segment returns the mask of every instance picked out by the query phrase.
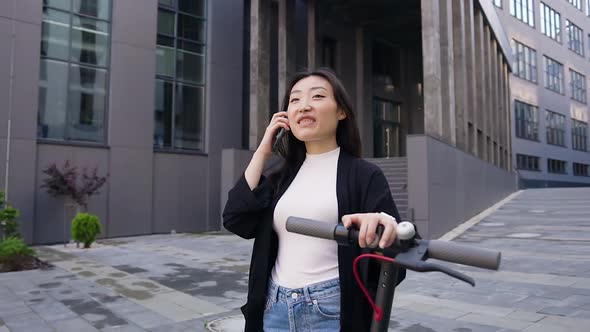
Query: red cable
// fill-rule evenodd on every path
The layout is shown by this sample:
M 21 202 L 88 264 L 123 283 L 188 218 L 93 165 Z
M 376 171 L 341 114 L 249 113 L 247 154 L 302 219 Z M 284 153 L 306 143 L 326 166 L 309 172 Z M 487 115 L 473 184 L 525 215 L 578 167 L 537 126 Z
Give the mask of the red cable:
M 382 308 L 378 307 L 373 300 L 361 280 L 357 270 L 357 266 L 359 261 L 364 258 L 373 258 L 385 261 L 392 262 L 396 261 L 392 258 L 386 257 L 381 255 L 371 254 L 362 254 L 355 258 L 353 265 L 353 273 L 358 284 L 372 307 L 374 311 L 374 319 L 377 321 L 381 321 L 383 317 L 383 312 Z

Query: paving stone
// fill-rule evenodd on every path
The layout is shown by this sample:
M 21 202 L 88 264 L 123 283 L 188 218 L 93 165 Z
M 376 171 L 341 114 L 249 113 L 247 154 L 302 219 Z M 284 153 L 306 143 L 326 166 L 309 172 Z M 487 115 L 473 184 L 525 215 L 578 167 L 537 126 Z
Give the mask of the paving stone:
M 146 311 L 130 313 L 124 316 L 125 319 L 144 329 L 148 329 L 164 325 L 172 324 L 173 321 L 151 311 Z
M 8 317 L 3 318 L 5 322 L 6 326 L 12 332 L 54 332 L 54 330 L 48 323 L 43 320 L 37 315 L 31 312 L 27 313 L 19 314 Z
M 70 310 L 66 306 L 59 302 L 55 301 L 48 301 L 41 304 L 34 304 L 30 305 L 31 309 L 44 320 L 49 322 L 53 321 L 58 320 L 68 319 L 77 317 L 77 314 Z
M 50 325 L 54 327 L 56 331 L 63 332 L 76 332 L 80 331 L 89 332 L 98 332 L 99 330 L 92 326 L 85 320 L 76 316 L 75 318 L 64 319 L 62 320 L 58 320 L 50 322 Z

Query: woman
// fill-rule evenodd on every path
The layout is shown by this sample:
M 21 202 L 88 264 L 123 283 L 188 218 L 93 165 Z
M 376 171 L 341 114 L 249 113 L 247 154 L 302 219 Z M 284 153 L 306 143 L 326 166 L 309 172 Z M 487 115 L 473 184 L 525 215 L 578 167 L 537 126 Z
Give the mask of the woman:
M 352 262 L 359 254 L 369 251 L 368 246 L 390 246 L 395 238 L 395 230 L 399 216 L 385 177 L 378 167 L 361 159 L 360 137 L 349 98 L 342 84 L 331 71 L 322 69 L 315 71 L 296 74 L 288 88 L 283 101 L 283 111 L 274 114 L 261 142 L 243 175 L 230 192 L 223 216 L 225 228 L 246 239 L 255 238 L 249 277 L 248 302 L 242 309 L 246 320 L 246 331 L 369 331 L 372 310 L 353 277 Z M 359 247 L 339 247 L 336 242 L 287 232 L 285 228 L 286 220 L 290 215 L 359 228 Z M 272 156 L 276 136 L 281 128 L 287 132 L 278 143 L 277 153 L 284 159 L 284 167 L 267 178 L 262 174 L 265 162 Z M 379 270 L 378 265 L 365 263 L 360 270 L 365 283 L 370 288 L 376 287 Z M 378 224 L 385 226 L 380 243 L 374 243 Z M 405 276 L 405 271 L 400 269 L 397 276 L 400 282 Z

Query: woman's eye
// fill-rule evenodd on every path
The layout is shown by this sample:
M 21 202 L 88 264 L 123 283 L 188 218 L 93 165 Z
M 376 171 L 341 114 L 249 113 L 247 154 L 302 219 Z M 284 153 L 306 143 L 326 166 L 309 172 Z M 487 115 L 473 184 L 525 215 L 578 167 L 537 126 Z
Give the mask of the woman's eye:
M 289 101 L 292 103 L 295 102 L 299 100 L 298 98 L 293 98 Z
M 314 95 L 313 98 L 321 98 L 325 97 L 325 96 L 317 94 L 318 95 Z

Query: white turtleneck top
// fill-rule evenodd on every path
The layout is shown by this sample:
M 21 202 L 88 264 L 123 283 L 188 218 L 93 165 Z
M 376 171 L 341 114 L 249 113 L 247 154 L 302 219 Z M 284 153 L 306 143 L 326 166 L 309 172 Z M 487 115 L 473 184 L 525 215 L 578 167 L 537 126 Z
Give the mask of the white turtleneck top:
M 275 208 L 273 226 L 278 235 L 279 243 L 277 260 L 272 272 L 273 281 L 281 286 L 289 288 L 298 288 L 339 277 L 338 268 L 337 243 L 332 240 L 322 239 L 286 232 L 286 221 L 289 216 L 294 216 L 322 221 L 336 225 L 338 221 L 338 206 L 336 188 L 337 165 L 340 152 L 340 148 L 325 153 L 313 155 L 308 154 L 300 169 L 290 185 L 278 202 Z

